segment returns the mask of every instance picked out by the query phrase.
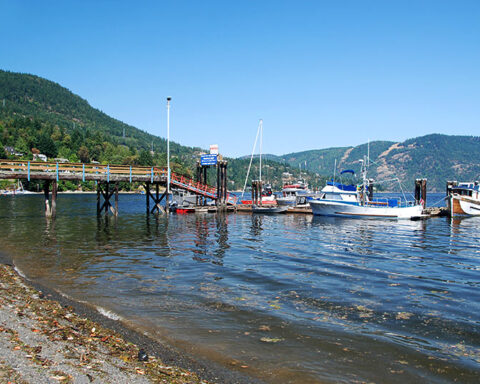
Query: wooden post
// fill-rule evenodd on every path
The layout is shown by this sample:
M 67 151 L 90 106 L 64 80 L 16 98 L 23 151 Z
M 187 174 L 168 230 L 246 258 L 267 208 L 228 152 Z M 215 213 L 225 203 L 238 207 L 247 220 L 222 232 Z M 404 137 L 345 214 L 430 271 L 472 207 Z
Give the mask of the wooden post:
M 414 193 L 415 203 L 416 205 L 420 204 L 421 196 L 421 179 L 416 179 L 415 182 L 415 189 Z
M 115 185 L 115 210 L 114 215 L 117 216 L 118 216 L 118 207 L 119 193 L 118 182 L 116 182 Z
M 44 187 L 45 206 L 45 213 L 46 217 L 51 217 L 51 211 L 49 201 L 49 194 L 50 182 L 49 180 L 45 180 Z
M 158 214 L 159 212 L 160 214 L 161 210 L 159 199 L 159 183 L 156 183 L 155 186 L 156 191 L 155 200 L 156 204 L 155 204 L 157 211 Z
M 217 207 L 221 205 L 221 162 L 217 162 L 217 167 L 216 165 L 217 171 L 217 178 L 216 182 L 217 196 L 215 203 Z
M 54 218 L 56 215 L 56 207 L 57 189 L 58 189 L 57 182 L 55 179 L 52 183 L 52 192 L 51 211 L 51 216 Z
M 105 214 L 108 215 L 108 209 L 110 204 L 109 199 L 109 182 L 107 182 L 105 188 L 105 193 L 104 197 L 105 201 L 104 206 L 105 204 Z
M 146 202 L 146 206 L 147 214 L 151 213 L 150 212 L 150 183 L 148 182 L 147 181 L 145 186 Z
M 261 206 L 263 205 L 262 198 L 262 181 L 259 181 L 258 184 L 258 189 L 259 205 Z
M 424 210 L 426 208 L 427 194 L 427 179 L 422 179 L 421 194 L 422 194 L 423 206 Z
M 252 181 L 251 188 L 251 194 L 252 204 L 253 206 L 255 200 L 254 183 L 256 182 Z
M 227 176 L 227 170 L 228 162 L 224 160 L 223 165 L 224 174 L 223 179 L 224 183 L 223 192 L 223 200 L 226 205 L 227 199 L 227 191 L 228 187 Z
M 97 182 L 97 215 L 100 214 L 100 198 L 101 194 L 100 187 L 101 189 L 100 185 L 100 184 L 101 183 Z

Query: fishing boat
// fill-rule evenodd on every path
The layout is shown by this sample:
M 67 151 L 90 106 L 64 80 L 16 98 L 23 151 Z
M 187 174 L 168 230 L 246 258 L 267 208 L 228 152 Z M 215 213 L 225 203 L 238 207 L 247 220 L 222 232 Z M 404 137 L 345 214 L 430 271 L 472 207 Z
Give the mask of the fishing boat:
M 447 189 L 447 203 L 448 211 L 451 216 L 476 216 L 480 215 L 480 185 L 478 181 L 472 182 L 449 183 Z
M 182 190 L 178 189 L 172 189 L 172 199 L 170 203 L 170 209 L 174 211 L 178 209 L 183 209 L 192 208 L 196 206 L 197 200 L 197 195 L 194 194 L 187 191 Z
M 322 190 L 319 197 L 315 198 L 309 197 L 307 199 L 312 209 L 314 215 L 343 217 L 356 218 L 378 218 L 401 219 L 413 219 L 422 217 L 423 206 L 412 202 L 403 201 L 400 199 L 379 198 L 373 199 L 373 180 L 367 178 L 367 161 L 365 157 L 361 162 L 362 166 L 363 183 L 357 186 L 338 183 L 333 180 L 326 185 Z
M 303 180 L 299 180 L 297 183 L 289 184 L 284 185 L 281 192 L 281 196 L 276 198 L 277 204 L 280 206 L 296 207 L 297 206 L 308 205 L 306 198 L 308 196 L 312 196 L 312 192 L 308 189 L 308 185 Z

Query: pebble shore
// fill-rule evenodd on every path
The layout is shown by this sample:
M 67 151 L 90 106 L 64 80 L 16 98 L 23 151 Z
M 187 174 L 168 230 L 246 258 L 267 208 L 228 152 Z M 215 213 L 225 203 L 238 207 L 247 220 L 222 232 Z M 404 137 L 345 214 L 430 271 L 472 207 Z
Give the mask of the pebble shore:
M 95 322 L 77 315 L 72 307 L 60 305 L 57 301 L 48 299 L 43 293 L 27 285 L 11 266 L 0 265 L 0 382 L 23 383 L 152 383 L 208 383 L 190 371 L 167 365 L 155 357 L 146 355 L 134 344 L 125 340 L 117 333 Z

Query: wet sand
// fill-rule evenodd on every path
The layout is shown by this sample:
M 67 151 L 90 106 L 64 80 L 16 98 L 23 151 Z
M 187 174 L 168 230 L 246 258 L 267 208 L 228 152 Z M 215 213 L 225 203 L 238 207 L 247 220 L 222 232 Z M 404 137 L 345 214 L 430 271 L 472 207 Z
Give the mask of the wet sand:
M 128 328 L 120 322 L 104 316 L 87 305 L 73 301 L 55 292 L 17 275 L 10 258 L 0 251 L 0 381 L 20 383 L 35 383 L 39 382 L 52 383 L 88 383 L 92 382 L 113 383 L 148 383 L 152 382 L 167 383 L 254 383 L 258 381 L 239 372 L 227 369 L 215 363 L 190 356 Z

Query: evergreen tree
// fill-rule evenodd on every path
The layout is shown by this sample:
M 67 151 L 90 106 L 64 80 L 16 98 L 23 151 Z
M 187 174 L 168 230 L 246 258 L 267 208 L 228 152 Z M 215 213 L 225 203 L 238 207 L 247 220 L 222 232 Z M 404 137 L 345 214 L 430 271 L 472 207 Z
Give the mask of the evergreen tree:
M 79 149 L 77 153 L 77 154 L 79 158 L 82 163 L 87 163 L 90 161 L 89 152 L 88 148 L 84 145 L 82 145 Z
M 153 160 L 152 156 L 149 151 L 144 150 L 142 151 L 141 152 L 139 158 L 139 164 L 143 166 L 153 166 Z
M 41 153 L 46 155 L 48 158 L 53 157 L 53 158 L 57 156 L 57 150 L 56 146 L 54 142 L 48 135 L 44 134 L 42 134 L 38 139 L 37 147 L 40 151 Z
M 6 159 L 7 157 L 7 155 L 3 145 L 0 142 L 0 159 Z

